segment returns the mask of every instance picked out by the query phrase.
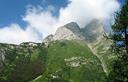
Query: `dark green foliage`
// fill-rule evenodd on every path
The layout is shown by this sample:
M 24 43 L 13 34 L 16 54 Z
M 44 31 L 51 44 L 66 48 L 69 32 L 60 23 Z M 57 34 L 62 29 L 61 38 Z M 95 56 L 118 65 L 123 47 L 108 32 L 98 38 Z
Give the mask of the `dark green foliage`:
M 47 53 L 46 49 L 40 44 L 32 43 L 35 45 L 31 45 L 28 43 L 22 43 L 22 44 L 18 46 L 19 45 L 12 45 L 6 44 L 8 45 L 1 44 L 0 47 L 1 45 L 0 49 L 5 49 L 5 58 L 6 60 L 4 62 L 4 67 L 0 74 L 0 82 L 27 82 L 32 80 L 43 73 L 45 69 L 45 65 Z M 13 47 L 10 47 L 11 46 Z
M 128 28 L 128 0 L 124 0 L 126 1 L 124 6 L 122 8 L 120 12 L 116 13 L 115 23 L 112 27 L 113 31 L 112 39 L 113 41 L 112 50 L 115 54 L 116 52 L 117 59 L 114 60 L 112 65 L 112 69 L 108 77 L 108 82 L 128 82 L 128 30 L 127 32 Z
M 117 59 L 117 60 L 114 61 L 112 65 L 113 65 L 112 68 L 113 68 L 110 73 L 108 78 L 108 82 L 128 82 L 128 56 L 122 55 L 122 57 Z M 126 59 L 126 57 L 127 57 L 127 58 Z
M 36 77 L 42 74 L 43 72 L 43 62 L 39 60 L 39 62 L 37 59 L 37 61 L 25 64 L 26 63 L 17 65 L 14 71 L 12 71 L 11 75 L 9 77 L 9 81 L 14 82 L 12 81 L 26 82 L 27 82 L 34 79 Z

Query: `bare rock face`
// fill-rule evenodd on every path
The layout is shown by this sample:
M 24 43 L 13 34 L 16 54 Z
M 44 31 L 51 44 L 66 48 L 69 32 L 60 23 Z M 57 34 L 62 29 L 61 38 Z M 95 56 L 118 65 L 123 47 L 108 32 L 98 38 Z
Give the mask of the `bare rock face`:
M 53 34 L 49 35 L 42 41 L 45 42 L 49 42 L 53 41 L 53 35 L 51 35 Z
M 53 35 L 51 34 L 52 35 L 48 35 L 43 41 L 44 44 L 45 42 L 45 47 L 48 47 L 49 43 L 55 40 L 53 40 Z
M 67 24 L 61 27 L 60 27 L 57 29 L 55 34 L 54 35 L 50 35 L 45 38 L 43 42 L 46 43 L 48 43 L 52 41 L 61 40 L 83 40 L 89 43 L 95 43 L 99 41 L 103 38 L 103 35 L 104 31 L 102 22 L 96 19 L 93 20 L 87 25 L 83 28 L 80 28 L 77 23 L 73 22 Z
M 80 40 L 84 38 L 81 33 L 80 28 L 77 23 L 73 22 L 72 22 L 70 23 L 69 23 L 61 27 L 60 27 L 57 29 L 55 34 L 54 35 L 50 35 L 46 37 L 46 38 L 42 41 L 47 44 L 48 43 L 52 41 L 61 40 Z
M 87 25 L 83 28 L 82 27 L 81 31 L 86 40 L 86 42 L 93 43 L 100 41 L 103 37 L 104 30 L 103 27 L 104 27 L 102 22 L 96 19 L 93 20 Z
M 57 29 L 57 30 L 53 38 L 55 40 L 68 40 L 81 39 L 82 37 L 80 30 L 80 27 L 76 24 L 78 23 L 72 22 L 70 23 L 65 25 Z

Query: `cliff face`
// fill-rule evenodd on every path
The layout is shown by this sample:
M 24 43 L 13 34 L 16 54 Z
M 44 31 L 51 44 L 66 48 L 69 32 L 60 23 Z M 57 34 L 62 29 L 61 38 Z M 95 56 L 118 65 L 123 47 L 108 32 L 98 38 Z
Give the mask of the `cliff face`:
M 55 34 L 51 36 L 52 35 L 50 35 L 44 39 L 44 42 L 49 42 L 59 40 L 83 40 L 89 43 L 94 43 L 98 41 L 100 41 L 101 38 L 103 38 L 104 29 L 103 28 L 103 24 L 98 20 L 95 19 L 93 20 L 87 25 L 83 28 L 80 28 L 77 23 L 73 22 L 67 24 L 61 27 L 60 27 L 57 29 Z
M 55 34 L 54 35 L 50 35 L 44 39 L 44 42 L 49 42 L 59 40 L 76 40 L 74 39 L 79 40 L 85 38 L 82 36 L 80 28 L 77 23 L 73 22 L 72 22 L 67 24 L 63 26 L 62 26 L 57 29 Z
M 101 38 L 103 38 L 104 29 L 102 28 L 104 28 L 103 23 L 99 20 L 95 19 L 93 20 L 83 28 L 81 30 L 83 36 L 85 37 L 86 41 L 86 42 L 90 43 L 94 43 L 101 40 Z
M 78 23 L 72 22 L 59 28 L 57 30 L 53 38 L 55 40 L 68 40 L 79 39 L 77 40 L 82 39 L 82 37 L 81 33 L 80 28 L 77 24 Z

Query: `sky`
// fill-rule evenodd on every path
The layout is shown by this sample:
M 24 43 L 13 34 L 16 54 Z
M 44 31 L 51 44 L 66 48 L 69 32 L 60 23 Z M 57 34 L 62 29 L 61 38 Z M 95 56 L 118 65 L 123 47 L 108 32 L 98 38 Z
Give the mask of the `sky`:
M 2 27 L 8 25 L 12 23 L 17 23 L 21 25 L 23 27 L 25 27 L 26 23 L 25 22 L 21 20 L 23 15 L 25 15 L 26 10 L 28 5 L 38 6 L 39 5 L 44 8 L 46 8 L 50 5 L 54 6 L 56 8 L 56 12 L 53 13 L 56 15 L 58 15 L 58 11 L 61 7 L 65 7 L 68 3 L 68 1 L 66 0 L 10 0 L 12 1 L 8 0 L 0 0 L 0 11 L 1 9 L 0 18 L 1 18 L 0 21 L 0 27 Z
M 0 42 L 4 43 L 8 43 L 19 44 L 19 43 L 28 41 L 39 42 L 43 41 L 43 38 L 50 34 L 54 34 L 57 28 L 63 25 L 73 21 L 78 23 L 80 27 L 83 27 L 87 25 L 90 21 L 94 19 L 98 19 L 102 20 L 107 24 L 109 20 L 109 24 L 110 23 L 113 21 L 113 17 L 114 13 L 120 9 L 120 4 L 121 6 L 124 2 L 124 0 L 118 0 L 120 1 L 114 0 L 0 0 Z

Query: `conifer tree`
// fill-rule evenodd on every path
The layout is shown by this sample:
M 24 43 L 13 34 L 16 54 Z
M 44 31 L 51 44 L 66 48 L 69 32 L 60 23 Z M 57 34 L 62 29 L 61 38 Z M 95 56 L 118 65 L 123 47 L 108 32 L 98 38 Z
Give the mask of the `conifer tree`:
M 128 82 L 128 0 L 125 0 L 125 3 L 122 7 L 120 11 L 116 13 L 115 22 L 113 26 L 112 27 L 113 32 L 111 40 L 112 39 L 113 41 L 112 50 L 114 51 L 116 55 L 116 59 L 115 59 L 113 64 L 112 69 L 108 77 L 108 82 Z

